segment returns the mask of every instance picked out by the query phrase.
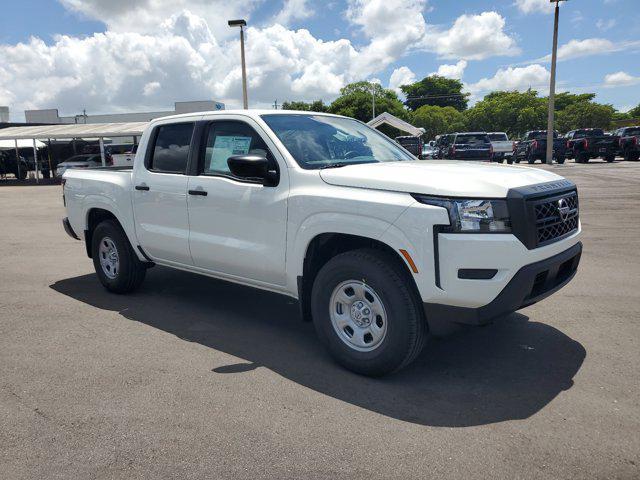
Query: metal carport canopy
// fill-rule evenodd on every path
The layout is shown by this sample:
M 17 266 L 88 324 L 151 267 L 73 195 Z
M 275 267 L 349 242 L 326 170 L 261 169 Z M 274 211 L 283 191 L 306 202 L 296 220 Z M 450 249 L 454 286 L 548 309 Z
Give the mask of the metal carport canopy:
M 94 137 L 100 138 L 105 137 L 140 136 L 148 124 L 148 122 L 129 122 L 127 123 L 76 124 L 66 124 L 35 126 L 29 126 L 9 127 L 4 129 L 0 129 L 0 140 L 35 139 L 64 139 Z
M 36 139 L 50 139 L 99 138 L 100 151 L 103 166 L 106 166 L 103 137 L 126 137 L 130 136 L 135 137 L 141 135 L 149 122 L 129 122 L 127 123 L 74 124 L 66 124 L 35 126 L 31 126 L 9 127 L 4 129 L 0 129 L 0 140 L 14 140 L 16 152 L 18 148 L 18 140 L 23 139 L 33 139 L 34 158 L 37 166 L 37 160 Z M 36 179 L 38 178 L 36 170 Z

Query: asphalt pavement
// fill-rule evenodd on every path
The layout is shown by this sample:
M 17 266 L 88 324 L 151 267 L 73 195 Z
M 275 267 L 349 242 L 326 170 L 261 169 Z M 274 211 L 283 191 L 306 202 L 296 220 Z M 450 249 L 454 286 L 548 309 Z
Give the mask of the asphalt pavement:
M 337 367 L 316 341 L 312 325 L 299 321 L 297 306 L 288 298 L 165 268 L 152 268 L 139 292 L 126 296 L 110 295 L 100 286 L 82 244 L 67 237 L 59 221 L 64 215 L 60 186 L 0 186 L 0 478 L 13 479 L 266 478 L 352 478 L 631 479 L 640 475 L 640 162 L 603 163 L 594 159 L 590 164 L 546 167 L 578 183 L 585 248 L 577 278 L 555 296 L 486 327 L 468 329 L 445 339 L 432 340 L 414 365 L 398 374 L 379 379 L 363 378 Z

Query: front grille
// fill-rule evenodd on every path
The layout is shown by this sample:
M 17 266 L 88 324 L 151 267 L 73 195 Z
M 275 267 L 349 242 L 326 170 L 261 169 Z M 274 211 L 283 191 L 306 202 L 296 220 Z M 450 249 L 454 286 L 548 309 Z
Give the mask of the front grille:
M 578 227 L 579 217 L 579 209 L 577 191 L 570 191 L 554 197 L 535 201 L 533 206 L 534 208 L 537 242 L 537 246 L 542 246 L 562 238 L 576 231 Z

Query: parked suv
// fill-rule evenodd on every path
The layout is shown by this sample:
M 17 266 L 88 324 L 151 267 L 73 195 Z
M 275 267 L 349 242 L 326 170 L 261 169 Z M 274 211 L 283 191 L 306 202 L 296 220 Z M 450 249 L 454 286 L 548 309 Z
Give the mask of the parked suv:
M 578 194 L 575 184 L 548 171 L 468 162 L 421 162 L 380 132 L 356 120 L 330 114 L 266 110 L 233 110 L 172 116 L 151 121 L 142 136 L 133 168 L 69 169 L 63 176 L 63 191 L 68 217 L 62 221 L 68 235 L 83 240 L 99 279 L 107 290 L 120 294 L 134 291 L 143 281 L 148 267 L 158 264 L 283 294 L 299 301 L 302 319 L 312 319 L 320 340 L 339 363 L 360 374 L 381 375 L 407 366 L 421 351 L 429 334 L 439 334 L 448 322 L 478 325 L 532 304 L 558 291 L 574 277 L 581 253 Z M 215 302 L 215 298 L 201 298 L 201 302 Z

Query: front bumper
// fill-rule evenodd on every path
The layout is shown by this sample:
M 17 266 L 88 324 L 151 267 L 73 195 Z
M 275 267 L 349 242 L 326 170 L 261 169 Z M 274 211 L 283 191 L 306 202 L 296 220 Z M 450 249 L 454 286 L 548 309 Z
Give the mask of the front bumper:
M 533 304 L 551 295 L 563 287 L 575 276 L 582 252 L 582 243 L 578 242 L 568 249 L 551 257 L 522 267 L 516 273 L 493 301 L 486 305 L 478 308 L 455 306 L 433 303 L 424 303 L 427 321 L 437 323 L 445 321 L 473 325 L 480 325 L 488 323 L 497 317 L 504 315 Z

